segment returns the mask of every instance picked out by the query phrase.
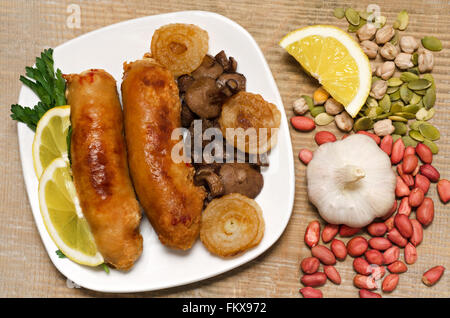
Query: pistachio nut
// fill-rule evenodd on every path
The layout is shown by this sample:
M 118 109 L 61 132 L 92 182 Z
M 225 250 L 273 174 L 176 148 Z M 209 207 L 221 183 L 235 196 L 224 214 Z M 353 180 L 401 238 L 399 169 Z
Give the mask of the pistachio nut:
M 360 28 L 359 29 L 356 33 L 360 41 L 371 40 L 373 39 L 377 30 L 376 26 L 372 23 L 366 23 Z
M 380 136 L 384 136 L 392 134 L 395 130 L 395 128 L 392 124 L 392 121 L 389 119 L 384 119 L 376 122 L 373 126 L 374 131 L 376 135 Z
M 378 44 L 383 44 L 391 40 L 394 35 L 395 35 L 395 31 L 392 26 L 386 25 L 384 26 L 378 30 L 375 36 L 376 42 Z
M 342 104 L 337 101 L 333 98 L 328 98 L 324 105 L 326 113 L 330 114 L 331 115 L 336 115 L 342 112 L 344 108 Z
M 306 101 L 303 97 L 300 98 L 294 101 L 293 106 L 293 110 L 296 116 L 297 115 L 302 115 L 306 113 L 309 109 L 308 105 Z
M 389 60 L 394 60 L 399 53 L 399 49 L 396 46 L 389 42 L 386 42 L 382 48 L 380 50 L 380 54 L 384 59 Z
M 433 55 L 430 51 L 426 50 L 423 50 L 418 56 L 418 68 L 420 73 L 431 72 L 433 68 L 434 64 L 434 59 Z
M 419 46 L 419 42 L 412 36 L 402 36 L 400 40 L 400 47 L 403 52 L 408 53 L 412 53 L 417 50 Z
M 387 86 L 387 82 L 383 80 L 378 80 L 372 84 L 370 95 L 372 97 L 378 100 L 380 100 L 386 94 Z
M 414 65 L 411 59 L 412 55 L 411 54 L 402 52 L 397 55 L 394 62 L 398 68 L 403 70 L 406 69 L 412 68 Z
M 345 111 L 335 116 L 334 119 L 337 127 L 341 130 L 345 132 L 348 132 L 352 130 L 354 122 L 353 118 L 346 112 Z
M 377 57 L 379 47 L 378 46 L 376 43 L 368 40 L 365 40 L 361 42 L 360 45 L 365 54 L 371 59 L 373 59 Z

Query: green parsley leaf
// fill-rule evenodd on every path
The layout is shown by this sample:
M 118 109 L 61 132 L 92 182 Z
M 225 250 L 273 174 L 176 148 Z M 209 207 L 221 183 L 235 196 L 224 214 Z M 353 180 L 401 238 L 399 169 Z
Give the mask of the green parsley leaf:
M 57 254 L 59 258 L 66 258 L 66 257 L 61 250 L 56 250 L 56 254 Z
M 103 263 L 99 266 L 102 266 L 102 268 L 108 275 L 110 272 L 110 270 L 108 266 L 104 263 Z

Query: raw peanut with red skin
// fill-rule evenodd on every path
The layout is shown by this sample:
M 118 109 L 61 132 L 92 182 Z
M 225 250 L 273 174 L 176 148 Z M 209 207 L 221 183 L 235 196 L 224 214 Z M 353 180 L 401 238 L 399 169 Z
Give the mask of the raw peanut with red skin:
M 394 262 L 387 266 L 388 270 L 392 273 L 394 273 L 398 274 L 406 272 L 408 269 L 406 265 L 401 261 L 398 260 Z
M 308 286 L 301 289 L 299 291 L 305 299 L 306 298 L 323 298 L 322 290 L 321 292 L 320 290 Z
M 414 188 L 411 192 L 409 196 L 409 203 L 411 207 L 418 207 L 423 201 L 424 197 L 424 193 L 422 189 L 420 188 Z
M 403 142 L 402 138 L 399 138 L 393 145 L 391 156 L 391 163 L 393 164 L 397 164 L 403 159 L 405 148 L 404 142 Z
M 375 134 L 365 131 L 361 131 L 363 130 L 359 131 L 358 130 L 357 134 L 362 134 L 367 136 L 373 139 L 377 144 L 378 145 L 380 145 L 381 141 L 380 137 Z
M 442 266 L 435 266 L 427 271 L 423 274 L 422 279 L 423 283 L 428 286 L 432 286 L 438 282 L 442 276 L 445 270 L 446 269 Z
M 384 223 L 385 223 L 388 229 L 388 231 L 392 230 L 394 227 L 394 216 L 391 216 L 391 217 L 387 219 Z
M 317 272 L 313 274 L 309 274 L 305 275 L 301 278 L 301 282 L 304 286 L 315 287 L 324 285 L 327 279 L 327 276 L 322 272 Z
M 300 264 L 302 271 L 306 274 L 312 274 L 318 271 L 320 264 L 320 260 L 314 257 L 307 257 L 301 261 L 301 266 Z
M 377 237 L 382 236 L 386 233 L 387 229 L 387 226 L 382 222 L 378 222 L 380 223 L 371 223 L 367 228 L 368 233 L 372 236 L 376 236 Z
M 370 291 L 365 289 L 360 289 L 359 292 L 359 297 L 362 298 L 382 298 L 382 296 L 380 294 L 373 292 Z
M 383 253 L 383 260 L 385 265 L 391 264 L 398 260 L 400 254 L 400 250 L 399 247 L 395 246 L 392 246 Z
M 361 231 L 361 228 L 353 228 L 343 224 L 342 226 L 341 224 L 339 231 L 339 235 L 342 237 L 350 237 Z
M 335 135 L 332 133 L 328 131 L 321 131 L 317 133 L 316 132 L 315 138 L 314 136 L 316 142 L 319 146 L 325 143 L 329 142 L 333 142 L 337 140 Z
M 330 246 L 333 253 L 337 259 L 341 261 L 345 259 L 347 255 L 347 250 L 345 244 L 341 240 L 337 239 L 333 239 Z
M 333 253 L 326 246 L 320 245 L 316 245 L 318 246 L 314 246 L 311 250 L 312 255 L 317 258 L 325 265 L 333 265 L 336 263 L 336 259 Z
M 347 134 L 344 134 L 341 139 L 342 140 L 343 140 L 351 135 Z
M 326 224 L 322 232 L 322 239 L 325 243 L 329 242 L 335 237 L 339 230 L 339 225 L 330 224 Z
M 408 187 L 400 176 L 396 176 L 397 180 L 395 191 L 395 195 L 398 197 L 400 197 L 409 196 L 410 192 L 410 191 L 409 187 Z
M 291 118 L 291 123 L 294 128 L 298 130 L 303 132 L 307 132 L 312 130 L 315 129 L 316 126 L 314 120 L 310 118 L 303 116 L 296 116 Z
M 412 210 L 410 205 L 409 202 L 409 197 L 403 197 L 401 201 L 400 202 L 399 208 L 398 210 L 398 214 L 402 214 L 408 216 L 410 215 Z
M 434 168 L 431 164 L 425 164 L 420 167 L 420 173 L 424 176 L 428 178 L 431 182 L 438 182 L 440 178 L 440 173 L 436 170 L 438 169 Z
M 372 269 L 371 275 L 375 280 L 379 280 L 379 279 L 383 278 L 386 272 L 386 268 L 385 270 L 384 266 L 381 266 L 374 264 L 372 265 L 371 266 L 371 271 Z
M 426 195 L 429 189 L 430 185 L 430 180 L 426 177 L 420 174 L 417 174 L 415 177 L 415 182 L 414 187 L 421 188 L 424 194 L 425 195 Z
M 377 286 L 374 278 L 370 276 L 360 275 L 362 274 L 359 274 L 355 275 L 353 282 L 356 287 L 362 289 L 373 290 L 377 289 Z
M 381 251 L 383 251 L 391 247 L 392 246 L 391 242 L 387 239 L 383 237 L 374 237 L 376 238 L 371 238 L 368 242 L 369 246 L 374 249 Z
M 405 160 L 405 157 L 408 155 L 415 155 L 415 148 L 411 146 L 407 146 L 405 149 L 404 156 L 403 160 Z
M 389 156 L 390 156 L 392 152 L 393 140 L 392 136 L 390 135 L 385 135 L 387 136 L 383 137 L 380 143 L 380 148 Z
M 305 149 L 301 149 L 299 153 L 299 159 L 306 165 L 312 160 L 313 156 L 313 152 L 311 150 Z
M 415 219 L 411 219 L 411 223 L 413 228 L 413 233 L 409 240 L 414 246 L 418 246 L 422 241 L 423 237 L 423 228 L 419 221 L 418 221 Z
M 304 240 L 307 245 L 312 248 L 318 244 L 320 239 L 320 225 L 319 221 L 315 220 L 309 223 L 306 229 L 305 234 Z
M 412 187 L 414 184 L 414 179 L 412 175 L 404 173 L 403 169 L 403 165 L 402 164 L 398 164 L 400 165 L 397 165 L 397 171 L 398 175 L 402 178 L 403 182 L 409 187 Z
M 433 156 L 431 149 L 427 146 L 421 143 L 418 143 L 415 149 L 417 154 L 422 162 L 429 164 L 433 163 L 432 162 Z
M 366 258 L 370 265 L 371 264 L 382 265 L 384 260 L 383 258 L 383 254 L 380 251 L 372 249 L 365 252 L 365 254 L 364 254 Z
M 412 173 L 413 178 L 414 177 L 419 173 L 420 169 L 419 165 L 417 165 L 415 169 Z
M 385 292 L 389 292 L 393 291 L 396 287 L 398 283 L 399 279 L 399 275 L 397 274 L 390 274 L 384 278 L 382 285 L 382 290 Z
M 324 272 L 330 281 L 331 281 L 335 284 L 340 285 L 341 281 L 341 278 L 339 273 L 334 266 L 330 265 L 325 265 L 324 268 Z
M 369 263 L 362 257 L 358 257 L 353 260 L 353 267 L 356 272 L 362 275 L 369 275 L 372 273 L 372 269 Z
M 356 236 L 347 242 L 347 250 L 348 254 L 354 257 L 360 256 L 364 254 L 368 247 L 368 243 L 366 239 L 364 237 L 360 236 Z
M 404 258 L 406 263 L 410 265 L 415 263 L 416 262 L 418 257 L 416 248 L 415 247 L 412 243 L 408 243 L 405 248 L 404 251 Z
M 406 246 L 408 242 L 406 238 L 404 238 L 396 228 L 394 228 L 388 232 L 387 237 L 390 241 L 398 246 L 403 247 L 405 247 Z
M 434 203 L 432 199 L 428 197 L 425 197 L 421 205 L 417 208 L 416 213 L 416 218 L 423 226 L 427 226 L 432 223 L 432 222 L 434 218 Z
M 403 161 L 402 165 L 403 171 L 405 174 L 409 174 L 413 172 L 418 164 L 418 159 L 415 155 L 411 154 L 407 155 L 405 155 Z M 413 149 L 415 148 L 410 147 Z
M 413 230 L 412 225 L 408 217 L 408 216 L 401 214 L 397 214 L 394 219 L 395 226 L 403 237 L 407 238 L 411 238 Z
M 387 214 L 382 217 L 382 220 L 386 220 L 390 218 L 392 215 L 393 214 L 394 214 L 397 209 L 397 200 L 394 200 L 394 204 L 393 205 Z
M 438 182 L 437 187 L 437 189 L 439 196 L 441 200 L 444 204 L 448 202 L 450 199 L 450 181 L 446 179 L 442 179 Z

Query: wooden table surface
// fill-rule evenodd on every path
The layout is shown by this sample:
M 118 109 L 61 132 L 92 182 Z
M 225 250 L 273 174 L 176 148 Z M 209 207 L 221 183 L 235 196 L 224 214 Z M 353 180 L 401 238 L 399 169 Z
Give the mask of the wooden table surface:
M 139 17 L 182 10 L 202 10 L 216 12 L 235 21 L 249 31 L 261 48 L 273 73 L 281 94 L 288 118 L 293 115 L 291 108 L 292 102 L 302 94 L 311 94 L 318 84 L 304 74 L 298 64 L 277 45 L 280 38 L 288 32 L 303 26 L 317 24 L 332 24 L 346 28 L 346 22 L 333 17 L 333 8 L 350 6 L 361 11 L 370 3 L 376 3 L 392 25 L 399 10 L 406 9 L 410 14 L 410 24 L 405 33 L 420 38 L 425 35 L 439 36 L 445 49 L 435 55 L 434 77 L 437 83 L 437 113 L 431 121 L 441 130 L 440 152 L 433 162 L 445 179 L 450 177 L 450 2 L 445 0 L 421 1 L 404 0 L 390 1 L 292 1 L 288 0 L 222 1 L 205 0 L 197 1 L 154 1 L 132 0 L 62 1 L 0 0 L 0 6 L 0 141 L 0 217 L 0 297 L 100 297 L 106 295 L 81 288 L 73 288 L 51 263 L 38 234 L 27 197 L 20 165 L 16 122 L 11 120 L 9 106 L 17 102 L 20 86 L 19 75 L 24 73 L 24 67 L 34 63 L 34 59 L 44 48 L 57 46 L 85 33 L 118 22 Z M 250 263 L 214 278 L 184 286 L 151 292 L 117 295 L 131 297 L 299 297 L 299 260 L 309 255 L 310 251 L 303 243 L 304 228 L 312 220 L 318 218 L 318 214 L 308 202 L 306 193 L 305 168 L 296 157 L 300 148 L 316 149 L 312 133 L 300 133 L 290 129 L 295 159 L 296 195 L 292 217 L 283 235 L 268 251 Z M 395 297 L 450 297 L 449 273 L 445 274 L 438 284 L 430 288 L 421 283 L 422 272 L 435 265 L 450 266 L 450 254 L 449 205 L 443 206 L 436 194 L 436 187 L 433 183 L 429 192 L 435 203 L 436 210 L 434 222 L 425 231 L 423 243 L 418 247 L 419 258 L 416 264 L 409 266 L 408 272 L 401 275 L 399 285 L 395 291 L 384 296 Z M 325 297 L 357 297 L 358 291 L 352 284 L 353 271 L 351 267 L 352 259 L 348 257 L 345 262 L 336 264 L 343 280 L 339 287 L 328 281 L 322 289 Z M 69 15 L 67 11 L 70 4 L 78 4 L 81 10 L 81 28 L 69 28 L 66 22 Z M 332 125 L 322 128 L 343 135 Z

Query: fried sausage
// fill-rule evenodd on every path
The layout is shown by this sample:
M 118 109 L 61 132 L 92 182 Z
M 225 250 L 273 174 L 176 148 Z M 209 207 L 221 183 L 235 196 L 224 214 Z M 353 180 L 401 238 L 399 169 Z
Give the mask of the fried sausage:
M 92 69 L 79 74 L 66 75 L 67 85 L 66 95 L 68 102 L 71 106 L 71 122 L 72 126 L 71 147 L 71 155 L 73 178 L 80 202 L 80 206 L 93 234 L 98 249 L 107 263 L 118 269 L 127 270 L 131 268 L 142 252 L 143 239 L 139 232 L 139 226 L 141 218 L 141 211 L 132 186 L 127 163 L 126 146 L 123 133 L 123 116 L 114 78 L 105 71 Z
M 144 209 L 147 216 L 158 235 L 161 242 L 169 247 L 183 250 L 188 249 L 192 246 L 199 234 L 201 215 L 205 193 L 204 188 L 195 186 L 193 182 L 194 169 L 183 162 L 175 163 L 171 157 L 172 147 L 181 140 L 171 140 L 172 131 L 181 126 L 180 114 L 181 108 L 177 85 L 170 71 L 159 65 L 153 59 L 143 59 L 124 65 L 124 75 L 122 85 L 122 96 L 124 111 L 125 134 L 128 150 L 128 156 L 131 176 L 139 200 Z

